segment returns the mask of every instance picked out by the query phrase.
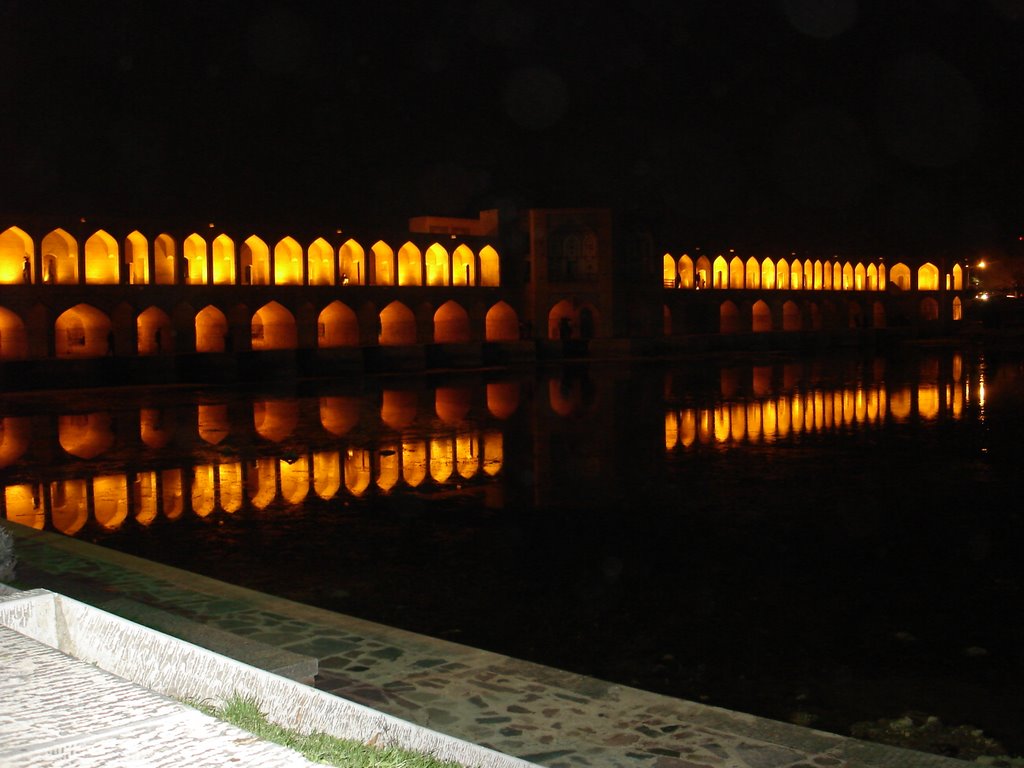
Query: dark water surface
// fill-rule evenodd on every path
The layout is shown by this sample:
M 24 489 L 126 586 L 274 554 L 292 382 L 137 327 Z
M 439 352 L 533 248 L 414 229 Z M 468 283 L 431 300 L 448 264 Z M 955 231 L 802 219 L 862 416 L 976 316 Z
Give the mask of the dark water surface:
M 178 390 L 10 396 L 1 400 L 0 484 L 6 517 L 256 589 L 403 628 L 667 694 L 843 733 L 855 722 L 919 711 L 982 729 L 1017 754 L 1024 753 L 1024 631 L 1020 627 L 1024 538 L 1020 469 L 1024 451 L 1024 357 L 939 350 L 880 357 L 862 355 L 573 366 L 449 375 L 308 383 L 271 391 Z

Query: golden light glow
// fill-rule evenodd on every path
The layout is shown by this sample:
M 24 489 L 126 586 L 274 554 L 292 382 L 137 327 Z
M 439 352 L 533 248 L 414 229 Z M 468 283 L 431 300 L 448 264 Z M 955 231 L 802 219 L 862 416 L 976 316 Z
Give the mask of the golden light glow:
M 84 459 L 92 459 L 106 452 L 114 444 L 114 436 L 111 426 L 111 415 L 105 411 L 86 414 L 62 415 L 58 417 L 58 438 L 61 446 L 68 454 Z
M 34 484 L 18 484 L 9 486 L 4 489 L 4 498 L 6 510 L 6 520 L 39 530 L 44 530 L 46 517 L 39 486 Z
M 340 490 L 342 482 L 341 463 L 341 456 L 339 451 L 321 451 L 313 453 L 313 476 L 314 490 L 317 496 L 327 501 L 335 497 Z
M 425 440 L 408 440 L 402 442 L 402 467 L 403 479 L 409 487 L 416 488 L 425 480 L 427 473 L 427 445 Z
M 210 464 L 193 466 L 191 490 L 191 511 L 199 517 L 204 518 L 213 513 L 216 504 L 215 481 L 214 467 Z

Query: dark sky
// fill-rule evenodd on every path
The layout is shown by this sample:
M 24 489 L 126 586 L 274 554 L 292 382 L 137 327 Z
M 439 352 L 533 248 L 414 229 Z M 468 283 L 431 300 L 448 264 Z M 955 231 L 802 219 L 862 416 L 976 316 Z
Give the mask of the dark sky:
M 734 244 L 739 247 L 886 250 L 969 247 L 1014 241 L 1024 227 L 1024 0 L 634 0 L 599 10 L 594 3 L 445 0 L 430 3 L 346 2 L 117 1 L 0 0 L 0 207 L 20 211 L 292 220 L 342 226 L 402 224 L 410 215 L 475 215 L 479 209 L 601 205 L 657 225 L 666 244 Z

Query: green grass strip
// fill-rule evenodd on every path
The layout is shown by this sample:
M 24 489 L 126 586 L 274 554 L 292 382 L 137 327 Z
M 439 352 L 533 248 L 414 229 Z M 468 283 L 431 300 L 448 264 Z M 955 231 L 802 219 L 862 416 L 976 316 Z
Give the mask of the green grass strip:
M 329 765 L 350 768 L 462 768 L 459 763 L 439 760 L 427 755 L 396 747 L 376 747 L 353 740 L 340 738 L 321 733 L 303 734 L 270 722 L 254 699 L 235 695 L 220 708 L 194 702 L 188 704 L 210 715 L 249 732 L 263 740 L 285 746 L 300 753 L 309 760 Z

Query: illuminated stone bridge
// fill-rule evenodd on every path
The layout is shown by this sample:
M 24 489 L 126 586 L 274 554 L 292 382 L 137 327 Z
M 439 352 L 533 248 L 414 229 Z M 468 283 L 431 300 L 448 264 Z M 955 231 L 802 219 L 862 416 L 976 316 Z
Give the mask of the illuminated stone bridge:
M 502 287 L 500 256 L 487 237 L 497 226 L 482 215 L 480 222 L 468 221 L 480 231 L 457 234 L 450 225 L 442 232 L 412 231 L 404 242 L 360 239 L 337 231 L 331 236 L 241 236 L 209 226 L 207 231 L 149 233 L 89 228 L 83 220 L 76 229 L 10 226 L 0 233 L 0 359 L 86 358 L 309 349 L 326 350 L 519 341 L 520 318 Z M 412 220 L 427 229 L 436 219 Z
M 664 313 L 665 336 L 698 332 L 734 333 L 780 331 L 814 331 L 849 328 L 885 328 L 891 326 L 947 325 L 962 320 L 968 280 L 967 266 L 955 261 L 886 264 L 882 258 L 871 261 L 788 257 L 741 257 L 733 253 L 714 255 L 663 255 Z
M 720 337 L 914 326 L 949 327 L 961 320 L 969 280 L 966 265 L 947 259 L 917 263 L 809 258 L 665 253 L 658 270 L 649 243 L 613 230 L 610 212 L 593 209 L 530 210 L 527 245 L 510 259 L 499 254 L 498 211 L 483 211 L 477 219 L 426 217 L 410 220 L 408 232 L 382 237 L 342 232 L 301 231 L 257 234 L 212 224 L 186 228 L 78 220 L 73 226 L 45 218 L 0 223 L 0 298 L 0 363 L 19 363 L 40 381 L 74 360 L 117 360 L 107 378 L 135 380 L 139 372 L 178 380 L 183 367 L 225 370 L 247 357 L 252 370 L 293 369 L 299 360 L 300 372 L 329 373 L 365 367 L 463 367 L 560 353 L 588 354 L 673 348 L 674 341 L 695 335 Z

